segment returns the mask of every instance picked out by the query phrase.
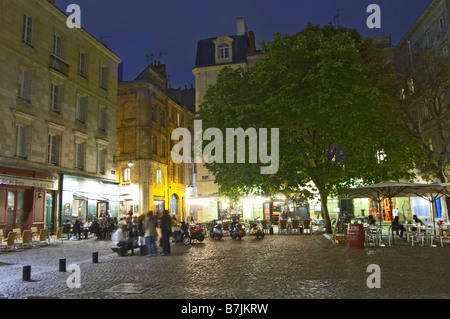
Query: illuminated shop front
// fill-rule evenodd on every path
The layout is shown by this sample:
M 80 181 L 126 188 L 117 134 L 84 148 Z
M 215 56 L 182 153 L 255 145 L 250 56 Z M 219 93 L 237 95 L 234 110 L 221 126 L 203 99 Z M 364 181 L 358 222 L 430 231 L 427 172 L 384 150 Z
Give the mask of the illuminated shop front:
M 61 174 L 60 180 L 61 188 L 61 194 L 60 198 L 61 202 L 61 209 L 59 217 L 60 223 L 64 223 L 68 218 L 72 223 L 74 219 L 81 218 L 84 222 L 88 218 L 92 220 L 94 217 L 98 216 L 103 212 L 109 211 L 113 217 L 118 216 L 119 202 L 119 184 L 115 182 L 70 175 Z

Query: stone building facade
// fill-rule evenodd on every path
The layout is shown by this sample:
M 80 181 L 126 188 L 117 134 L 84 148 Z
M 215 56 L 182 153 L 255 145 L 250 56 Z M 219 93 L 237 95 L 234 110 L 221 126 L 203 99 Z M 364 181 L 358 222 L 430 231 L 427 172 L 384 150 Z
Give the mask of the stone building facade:
M 399 96 L 403 100 L 404 114 L 411 132 L 420 138 L 423 147 L 435 163 L 428 171 L 435 171 L 435 182 L 450 182 L 450 118 L 449 105 L 450 101 L 449 74 L 450 56 L 449 52 L 450 40 L 450 0 L 432 0 L 429 5 L 413 24 L 397 45 L 395 58 L 397 66 L 401 73 L 408 75 L 404 80 L 403 87 Z M 450 204 L 450 197 L 445 200 L 438 200 L 436 208 L 436 218 L 447 218 L 446 209 Z M 428 201 L 422 201 L 415 206 L 422 207 L 424 212 L 428 212 Z M 426 168 L 419 173 L 427 172 Z
M 193 72 L 195 79 L 196 96 L 195 99 L 196 110 L 199 110 L 209 86 L 216 84 L 220 72 L 224 67 L 239 68 L 246 70 L 250 69 L 256 62 L 264 58 L 265 54 L 256 49 L 254 32 L 248 30 L 244 17 L 236 19 L 236 27 L 237 31 L 235 35 L 227 36 L 221 36 L 199 40 L 197 44 L 196 60 Z M 203 164 L 199 163 L 196 166 L 196 190 L 191 199 L 190 209 L 195 219 L 206 220 L 217 219 L 218 205 L 215 194 L 217 193 L 219 187 L 214 181 L 214 176 Z
M 1 114 L 0 125 L 2 129 L 0 136 L 0 228 L 8 231 L 14 228 L 27 229 L 32 226 L 54 230 L 65 218 L 89 218 L 101 209 L 112 209 L 118 206 L 118 186 L 116 182 L 114 158 L 115 152 L 117 84 L 118 65 L 122 62 L 116 55 L 82 28 L 68 28 L 66 15 L 54 6 L 54 1 L 40 0 L 0 0 L 0 106 Z
M 160 214 L 165 208 L 180 220 L 185 218 L 186 196 L 186 186 L 192 185 L 192 167 L 188 163 L 177 165 L 171 159 L 171 132 L 178 127 L 186 127 L 189 120 L 193 118 L 192 113 L 186 105 L 182 105 L 178 100 L 170 97 L 167 88 L 166 65 L 152 62 L 135 80 L 119 83 L 118 97 L 116 169 L 121 185 L 120 195 L 121 199 L 120 213 L 125 214 L 131 211 L 137 215 L 146 213 L 151 210 Z M 170 90 L 172 95 L 182 98 L 183 94 L 175 90 Z

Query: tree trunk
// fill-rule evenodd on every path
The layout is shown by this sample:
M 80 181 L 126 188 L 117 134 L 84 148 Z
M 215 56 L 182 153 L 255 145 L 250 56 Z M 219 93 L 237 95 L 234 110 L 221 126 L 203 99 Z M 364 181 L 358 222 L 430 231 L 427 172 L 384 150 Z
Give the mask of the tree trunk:
M 322 215 L 325 221 L 325 226 L 327 235 L 332 233 L 331 221 L 329 215 L 327 206 L 328 194 L 324 192 L 319 189 L 321 204 Z

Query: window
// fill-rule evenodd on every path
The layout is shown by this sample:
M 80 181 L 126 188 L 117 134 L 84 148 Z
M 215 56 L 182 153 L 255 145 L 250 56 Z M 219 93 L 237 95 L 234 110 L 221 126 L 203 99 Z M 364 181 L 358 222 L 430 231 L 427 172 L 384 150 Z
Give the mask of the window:
M 58 165 L 59 163 L 59 151 L 60 147 L 59 136 L 57 135 L 49 135 L 48 152 L 48 163 L 54 165 Z
M 82 53 L 80 53 L 79 56 L 79 61 L 78 74 L 83 77 L 86 77 L 86 54 Z
M 182 165 L 178 165 L 178 183 L 181 183 L 179 184 L 183 183 L 183 172 Z
M 105 150 L 103 149 L 98 149 L 97 154 L 97 173 L 100 174 L 105 174 Z
M 157 149 L 157 137 L 155 136 L 153 136 L 152 141 L 152 150 L 154 155 L 157 155 L 158 154 Z
M 162 110 L 161 113 L 161 126 L 165 126 L 166 124 L 166 114 L 164 110 Z
M 61 112 L 62 89 L 62 87 L 58 85 L 52 83 L 51 91 L 51 111 L 55 113 L 60 114 Z
M 229 45 L 224 43 L 225 44 L 221 44 L 218 48 L 218 58 L 221 59 L 229 58 Z
M 158 116 L 158 110 L 156 105 L 153 105 L 152 114 L 152 120 L 155 122 L 157 122 Z
M 75 146 L 75 168 L 79 170 L 84 170 L 85 168 L 85 143 L 76 143 Z
M 99 109 L 98 128 L 100 132 L 106 133 L 107 125 L 107 111 L 106 107 L 100 106 Z
M 100 87 L 106 90 L 106 68 L 104 67 L 100 67 Z
M 21 125 L 16 125 L 15 147 L 15 157 L 17 157 L 23 159 L 27 159 L 28 155 L 29 143 L 29 129 L 27 126 Z
M 22 42 L 30 46 L 32 46 L 33 26 L 33 19 L 27 15 L 25 14 L 23 18 L 23 27 L 22 38 Z
M 159 169 L 157 169 L 156 172 L 156 180 L 157 184 L 161 184 L 162 182 L 162 171 Z
M 161 153 L 162 157 L 166 157 L 166 141 L 163 139 L 161 143 L 161 147 L 162 151 Z
M 7 211 L 6 226 L 10 228 L 20 227 L 24 225 L 25 207 L 25 195 L 23 191 L 8 191 L 7 204 Z
M 30 85 L 31 81 L 30 72 L 24 69 L 21 69 L 20 79 L 19 90 L 19 98 L 25 101 L 30 102 Z
M 77 103 L 76 116 L 76 121 L 81 123 L 84 124 L 86 123 L 87 112 L 88 104 L 88 98 L 85 96 L 81 96 L 83 97 L 78 97 Z
M 123 182 L 130 182 L 131 178 L 131 168 L 125 168 L 123 172 Z
M 443 17 L 440 17 L 438 21 L 439 27 L 439 29 L 440 35 L 444 35 L 445 31 L 446 32 L 445 28 L 445 24 L 444 19 Z
M 426 33 L 426 39 L 427 47 L 431 47 L 432 45 L 432 39 L 431 32 L 429 29 Z
M 55 35 L 54 36 L 54 42 L 53 51 L 53 55 L 59 58 L 63 57 L 62 56 L 62 40 L 59 36 Z

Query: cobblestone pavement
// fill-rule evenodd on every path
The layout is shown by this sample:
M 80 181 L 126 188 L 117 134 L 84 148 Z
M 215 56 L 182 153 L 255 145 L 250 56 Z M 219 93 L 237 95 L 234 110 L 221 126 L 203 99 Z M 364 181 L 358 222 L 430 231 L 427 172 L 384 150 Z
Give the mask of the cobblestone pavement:
M 111 251 L 112 242 L 92 239 L 77 241 L 69 241 L 44 247 L 0 254 L 0 297 L 12 299 L 24 299 L 31 296 L 56 297 L 63 299 L 269 299 L 312 299 L 323 298 L 332 299 L 351 298 L 366 299 L 405 298 L 450 299 L 450 242 L 445 242 L 444 247 L 414 246 L 400 245 L 383 247 L 355 248 L 335 244 L 322 235 L 268 235 L 261 239 L 249 236 L 240 241 L 225 237 L 220 241 L 207 238 L 202 242 L 187 246 L 171 243 L 172 255 L 155 257 L 139 256 L 119 257 Z M 81 288 L 69 288 L 67 282 L 72 273 L 59 271 L 59 261 L 62 257 L 66 259 L 66 265 L 79 264 L 81 276 Z M 367 278 L 373 274 L 366 269 L 372 264 L 380 265 L 381 288 L 367 288 Z M 25 265 L 31 266 L 31 281 L 22 281 L 22 272 Z M 92 254 L 98 251 L 99 263 L 92 263 Z

